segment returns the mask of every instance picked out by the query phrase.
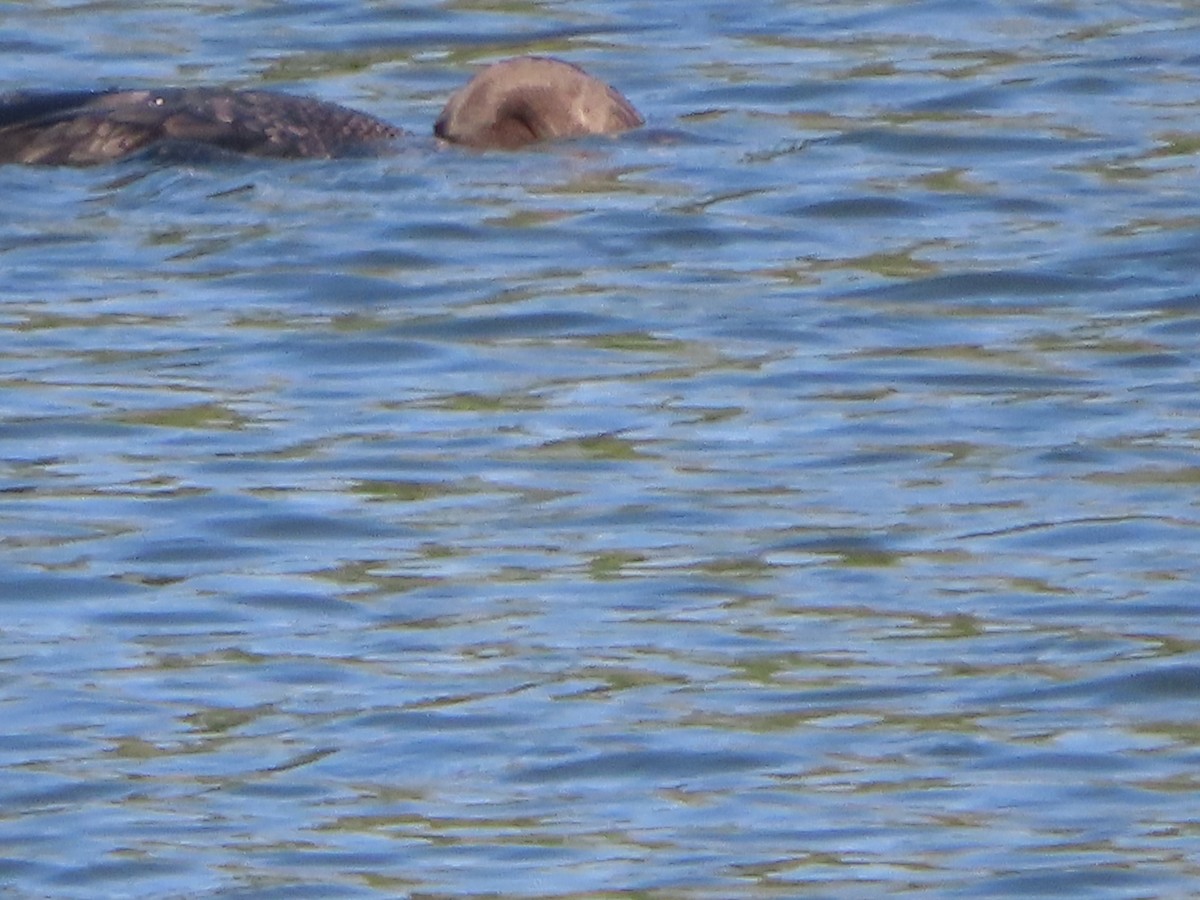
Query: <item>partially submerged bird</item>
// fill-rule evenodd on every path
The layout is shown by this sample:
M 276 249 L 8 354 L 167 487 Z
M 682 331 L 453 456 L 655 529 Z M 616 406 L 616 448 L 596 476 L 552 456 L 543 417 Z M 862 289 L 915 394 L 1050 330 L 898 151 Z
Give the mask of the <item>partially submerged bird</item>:
M 368 114 L 315 99 L 270 91 L 199 88 L 20 93 L 0 97 L 0 163 L 85 166 L 108 162 L 161 146 L 199 146 L 264 157 L 291 158 L 325 158 L 377 152 L 406 132 Z M 520 57 L 490 65 L 452 96 L 433 128 L 442 140 L 482 148 L 514 149 L 537 141 L 597 134 L 614 134 L 642 125 L 642 118 L 619 92 L 571 64 L 547 57 Z
M 402 130 L 370 116 L 331 103 L 267 91 L 243 91 L 214 88 L 177 88 L 156 91 L 136 90 L 12 95 L 0 103 L 0 162 L 84 166 L 113 161 L 138 152 L 163 145 L 212 147 L 232 152 L 271 157 L 330 157 L 362 152 L 403 134 Z
M 434 133 L 442 139 L 475 147 L 515 149 L 533 142 L 595 134 L 614 134 L 641 126 L 643 119 L 626 98 L 610 86 L 598 80 L 572 64 L 546 57 L 519 57 L 493 64 L 479 73 L 465 86 L 453 94 L 435 123 Z

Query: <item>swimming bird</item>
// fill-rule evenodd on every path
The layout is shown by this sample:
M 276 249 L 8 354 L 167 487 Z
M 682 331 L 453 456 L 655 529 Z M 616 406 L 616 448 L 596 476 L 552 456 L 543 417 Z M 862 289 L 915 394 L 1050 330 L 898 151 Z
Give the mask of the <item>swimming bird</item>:
M 574 65 L 554 58 L 526 56 L 495 63 L 480 72 L 450 98 L 434 126 L 434 134 L 446 140 L 475 147 L 514 149 L 534 142 L 596 134 L 614 134 L 641 126 L 643 119 L 626 98 L 613 88 Z
M 160 146 L 209 147 L 236 153 L 275 158 L 327 158 L 380 152 L 406 132 L 373 116 L 340 105 L 274 91 L 195 87 L 189 88 L 55 92 L 21 92 L 0 97 L 0 163 L 88 166 L 113 161 Z M 538 141 L 624 131 L 642 124 L 641 117 L 619 92 L 571 64 L 546 57 L 519 57 L 488 66 L 451 97 L 433 129 L 441 139 L 480 148 L 513 149 Z

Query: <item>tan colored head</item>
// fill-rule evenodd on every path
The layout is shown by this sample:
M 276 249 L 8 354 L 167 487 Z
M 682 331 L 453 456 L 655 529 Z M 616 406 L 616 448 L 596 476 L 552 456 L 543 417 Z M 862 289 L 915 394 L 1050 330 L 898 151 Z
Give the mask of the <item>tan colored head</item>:
M 553 58 L 526 56 L 502 61 L 483 69 L 466 85 L 452 95 L 434 126 L 434 133 L 445 140 L 478 148 L 514 149 L 534 142 L 598 134 L 615 134 L 643 125 L 643 118 L 619 92 L 573 65 Z

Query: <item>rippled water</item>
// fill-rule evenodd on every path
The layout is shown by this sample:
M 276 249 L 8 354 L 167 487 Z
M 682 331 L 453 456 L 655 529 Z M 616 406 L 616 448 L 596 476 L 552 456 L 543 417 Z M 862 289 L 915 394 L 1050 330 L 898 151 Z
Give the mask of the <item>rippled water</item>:
M 1200 199 L 1200 13 L 1192 3 L 531 2 L 388 5 L 8 4 L 0 18 L 0 88 L 105 84 L 267 83 L 366 108 L 420 134 L 392 158 L 328 162 L 130 163 L 88 171 L 0 168 L 0 651 L 0 880 L 15 897 L 602 896 L 1185 896 L 1200 887 L 1197 583 L 1200 579 Z M 619 85 L 651 121 L 645 133 L 503 155 L 439 148 L 425 136 L 444 98 L 481 63 L 522 51 L 564 55 Z

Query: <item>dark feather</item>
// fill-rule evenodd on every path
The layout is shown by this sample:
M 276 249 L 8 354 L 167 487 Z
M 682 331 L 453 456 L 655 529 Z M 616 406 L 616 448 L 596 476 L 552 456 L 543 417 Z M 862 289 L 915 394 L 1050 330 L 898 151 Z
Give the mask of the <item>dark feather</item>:
M 183 88 L 154 91 L 124 91 L 14 94 L 0 99 L 0 162 L 87 165 L 115 160 L 162 142 L 202 144 L 238 153 L 280 158 L 301 157 L 325 158 L 360 153 L 403 134 L 403 130 L 366 114 L 315 99 L 265 91 L 242 91 L 214 88 Z

